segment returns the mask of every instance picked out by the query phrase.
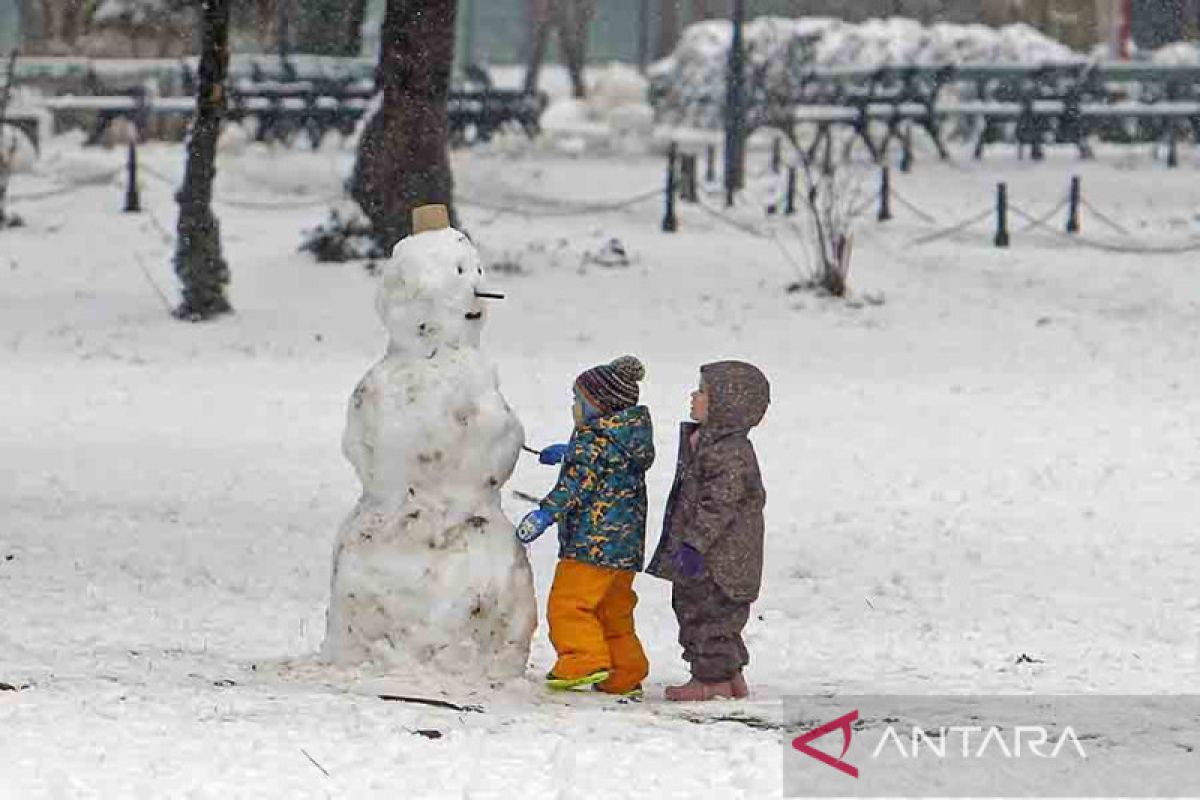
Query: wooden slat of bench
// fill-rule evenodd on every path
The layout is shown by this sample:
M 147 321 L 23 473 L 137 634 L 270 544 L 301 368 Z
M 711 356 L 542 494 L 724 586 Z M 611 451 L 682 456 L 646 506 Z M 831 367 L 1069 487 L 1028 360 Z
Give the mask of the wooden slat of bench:
M 940 103 L 936 106 L 937 115 L 962 116 L 1017 117 L 1021 112 L 1021 104 L 1013 102 L 993 101 L 958 101 L 954 102 Z
M 1165 101 L 1153 103 L 1124 102 L 1112 104 L 1086 103 L 1081 106 L 1081 115 L 1091 117 L 1119 117 L 1130 118 L 1179 117 L 1186 118 L 1200 115 L 1200 102 L 1186 102 Z
M 50 98 L 44 101 L 45 108 L 55 111 L 84 111 L 88 110 L 103 111 L 133 111 L 140 107 L 138 101 L 128 95 L 112 96 L 85 96 L 64 95 Z
M 844 106 L 814 105 L 797 106 L 794 116 L 797 121 L 811 123 L 822 123 L 853 122 L 859 118 L 859 112 L 852 107 Z

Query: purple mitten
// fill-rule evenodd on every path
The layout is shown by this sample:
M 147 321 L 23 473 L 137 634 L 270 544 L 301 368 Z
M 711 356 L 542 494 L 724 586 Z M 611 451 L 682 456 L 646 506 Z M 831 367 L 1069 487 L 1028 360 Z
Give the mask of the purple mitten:
M 685 577 L 691 578 L 699 576 L 704 571 L 704 557 L 698 550 L 687 544 L 681 544 L 674 554 L 674 564 L 677 572 Z

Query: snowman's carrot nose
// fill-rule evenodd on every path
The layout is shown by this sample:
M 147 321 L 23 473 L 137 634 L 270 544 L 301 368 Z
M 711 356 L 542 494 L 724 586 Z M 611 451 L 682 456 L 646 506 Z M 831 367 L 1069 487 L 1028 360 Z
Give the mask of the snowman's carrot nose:
M 489 292 L 483 292 L 475 289 L 474 295 L 479 298 L 501 300 L 499 299 L 506 299 L 504 294 Z

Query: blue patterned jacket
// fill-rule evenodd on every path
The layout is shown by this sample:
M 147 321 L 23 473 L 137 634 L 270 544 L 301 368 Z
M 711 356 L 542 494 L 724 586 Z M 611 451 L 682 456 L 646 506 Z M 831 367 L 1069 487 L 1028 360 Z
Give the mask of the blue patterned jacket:
M 570 441 L 556 485 L 540 504 L 541 508 L 552 513 L 558 525 L 560 546 L 559 557 L 621 570 L 640 571 L 643 565 L 647 504 L 645 474 L 654 461 L 653 431 L 649 410 L 644 406 L 637 406 L 595 419 L 576 429 Z

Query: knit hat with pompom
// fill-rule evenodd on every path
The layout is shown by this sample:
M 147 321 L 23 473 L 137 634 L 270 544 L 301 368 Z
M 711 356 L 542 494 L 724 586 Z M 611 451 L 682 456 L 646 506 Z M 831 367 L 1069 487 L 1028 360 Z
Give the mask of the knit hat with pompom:
M 637 405 L 639 398 L 638 382 L 645 377 L 645 369 L 641 361 L 634 356 L 626 355 L 618 358 L 607 364 L 597 366 L 580 373 L 575 382 L 575 388 L 589 404 L 605 415 L 614 413 Z

